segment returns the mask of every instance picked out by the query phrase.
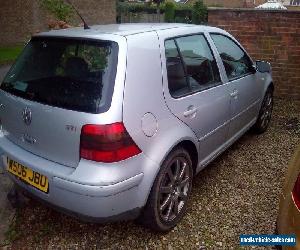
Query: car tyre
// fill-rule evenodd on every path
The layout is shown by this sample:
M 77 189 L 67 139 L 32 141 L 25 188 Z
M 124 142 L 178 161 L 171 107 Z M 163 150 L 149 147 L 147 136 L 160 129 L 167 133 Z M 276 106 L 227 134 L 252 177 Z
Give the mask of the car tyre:
M 186 150 L 182 148 L 177 148 L 171 152 L 164 161 L 151 189 L 146 205 L 140 217 L 139 216 L 138 222 L 151 229 L 156 231 L 165 232 L 171 230 L 182 218 L 186 212 L 187 204 L 190 194 L 192 188 L 193 172 L 192 162 L 190 156 Z
M 273 102 L 274 104 L 273 95 L 273 90 L 270 88 L 268 88 L 263 100 L 259 114 L 259 115 L 256 122 L 253 127 L 255 132 L 259 134 L 263 133 L 268 129 L 271 119 L 273 108 Z

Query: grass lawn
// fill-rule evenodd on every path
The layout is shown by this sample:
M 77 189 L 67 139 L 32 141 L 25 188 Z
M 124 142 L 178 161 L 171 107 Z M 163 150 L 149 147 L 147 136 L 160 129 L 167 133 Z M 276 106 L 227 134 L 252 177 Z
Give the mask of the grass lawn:
M 22 51 L 23 47 L 21 44 L 20 46 L 4 47 L 0 47 L 0 65 L 8 64 L 14 62 L 16 58 L 17 58 L 21 51 Z

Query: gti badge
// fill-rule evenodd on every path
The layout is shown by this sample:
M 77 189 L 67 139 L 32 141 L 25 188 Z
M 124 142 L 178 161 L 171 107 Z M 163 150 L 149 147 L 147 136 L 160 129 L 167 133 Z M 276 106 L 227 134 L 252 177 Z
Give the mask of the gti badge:
M 23 134 L 25 135 L 22 135 L 21 139 L 24 143 L 25 142 L 29 144 L 33 144 L 32 145 L 36 143 L 38 141 L 36 139 L 27 134 Z
M 22 117 L 24 122 L 26 125 L 30 125 L 32 120 L 32 115 L 31 110 L 27 107 L 23 110 L 22 115 Z

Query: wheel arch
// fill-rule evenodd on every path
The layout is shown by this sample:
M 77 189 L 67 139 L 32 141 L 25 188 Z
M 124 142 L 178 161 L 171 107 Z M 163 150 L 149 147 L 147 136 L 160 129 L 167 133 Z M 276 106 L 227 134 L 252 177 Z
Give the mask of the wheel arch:
M 180 142 L 169 152 L 171 152 L 176 148 L 181 147 L 186 150 L 189 154 L 191 158 L 193 171 L 194 175 L 196 174 L 196 171 L 199 159 L 198 151 L 196 145 L 190 140 L 184 140 Z
M 160 171 L 162 164 L 163 164 L 170 153 L 177 148 L 180 147 L 184 148 L 190 155 L 192 163 L 193 173 L 195 176 L 197 167 L 199 160 L 199 152 L 196 145 L 197 142 L 191 137 L 184 137 L 179 140 L 176 141 L 173 145 L 168 148 L 170 149 L 166 151 L 158 164 L 159 166 L 155 171 L 151 181 L 151 185 L 150 186 L 149 191 L 144 202 L 145 205 L 147 201 L 150 193 L 153 187 L 153 185 Z
M 187 137 L 183 138 L 172 146 L 165 154 L 163 158 L 160 163 L 159 167 L 155 174 L 154 178 L 151 184 L 151 186 L 143 204 L 144 204 L 142 208 L 141 209 L 140 218 L 142 218 L 145 213 L 145 209 L 147 208 L 147 203 L 149 202 L 150 194 L 154 187 L 155 181 L 161 169 L 163 164 L 166 160 L 169 155 L 175 150 L 179 148 L 182 148 L 186 150 L 189 154 L 191 158 L 193 171 L 193 176 L 195 176 L 196 171 L 198 163 L 199 156 L 199 152 L 196 145 L 196 143 L 193 139 L 195 138 L 185 138 Z M 138 221 L 140 220 L 139 218 Z
M 191 138 L 182 138 L 182 139 L 178 141 L 171 146 L 167 152 L 165 152 L 164 156 L 161 160 L 159 166 L 159 168 L 155 175 L 155 176 L 154 180 L 156 178 L 160 170 L 162 165 L 171 152 L 180 147 L 186 150 L 189 154 L 191 158 L 192 163 L 193 173 L 195 176 L 197 167 L 199 160 L 199 152 L 196 145 L 195 141 Z

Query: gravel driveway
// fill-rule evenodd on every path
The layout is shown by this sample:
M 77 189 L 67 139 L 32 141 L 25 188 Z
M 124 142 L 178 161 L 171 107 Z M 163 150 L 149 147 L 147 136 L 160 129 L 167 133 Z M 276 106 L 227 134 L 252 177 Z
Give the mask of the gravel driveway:
M 16 219 L 6 236 L 12 241 L 11 248 L 16 249 L 23 247 L 57 248 L 59 247 L 74 248 L 130 249 L 239 249 L 239 234 L 273 234 L 280 191 L 282 186 L 285 172 L 288 163 L 296 147 L 300 142 L 300 104 L 280 100 L 276 100 L 272 125 L 266 134 L 258 136 L 249 132 L 197 176 L 194 181 L 194 185 L 187 215 L 177 227 L 167 234 L 156 234 L 132 222 L 122 222 L 113 224 L 101 225 L 83 223 L 47 208 L 34 201 L 30 201 L 25 208 L 18 210 Z

